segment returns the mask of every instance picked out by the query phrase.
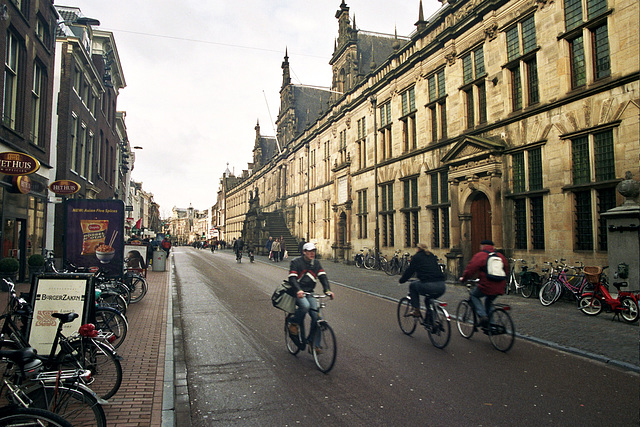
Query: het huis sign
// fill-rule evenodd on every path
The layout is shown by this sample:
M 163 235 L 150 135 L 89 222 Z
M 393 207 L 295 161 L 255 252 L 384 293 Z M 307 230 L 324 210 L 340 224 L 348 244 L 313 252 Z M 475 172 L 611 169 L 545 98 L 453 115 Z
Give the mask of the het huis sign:
M 40 164 L 37 159 L 24 153 L 14 152 L 2 152 L 0 155 L 0 173 L 8 175 L 28 175 L 36 172 L 40 168 Z

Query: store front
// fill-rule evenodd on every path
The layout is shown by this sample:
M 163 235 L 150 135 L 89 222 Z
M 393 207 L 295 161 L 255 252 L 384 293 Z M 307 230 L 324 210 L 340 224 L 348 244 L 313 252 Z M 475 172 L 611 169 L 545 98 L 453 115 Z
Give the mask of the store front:
M 27 260 L 31 254 L 41 254 L 44 246 L 46 197 L 46 185 L 35 180 L 28 194 L 23 194 L 11 186 L 1 185 L 0 190 L 1 224 L 0 237 L 2 241 L 2 247 L 1 254 L 2 258 L 11 257 L 19 260 L 20 266 L 18 280 L 22 282 L 28 279 L 28 273 Z

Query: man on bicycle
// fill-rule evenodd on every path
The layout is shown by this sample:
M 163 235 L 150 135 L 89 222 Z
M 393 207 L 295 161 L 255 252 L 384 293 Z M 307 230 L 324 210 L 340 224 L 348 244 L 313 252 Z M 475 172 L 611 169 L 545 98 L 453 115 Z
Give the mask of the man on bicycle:
M 506 286 L 506 279 L 509 273 L 509 265 L 507 260 L 501 253 L 496 252 L 493 241 L 489 240 L 483 240 L 480 247 L 480 251 L 475 254 L 467 266 L 459 280 L 463 282 L 477 275 L 479 281 L 477 287 L 471 293 L 471 298 L 481 326 L 486 326 L 488 322 L 488 317 L 490 308 L 493 302 L 498 296 L 503 294 Z M 490 255 L 494 253 L 501 258 L 504 267 L 505 279 L 499 280 L 492 280 L 487 277 L 487 261 Z M 480 298 L 485 297 L 484 307 Z
M 437 257 L 427 249 L 426 243 L 418 243 L 416 253 L 411 259 L 409 266 L 399 280 L 399 283 L 404 283 L 415 274 L 419 280 L 411 282 L 409 289 L 409 293 L 413 310 L 411 314 L 416 317 L 420 317 L 420 302 L 419 295 L 423 295 L 427 298 L 437 298 L 443 295 L 446 289 L 444 274 L 438 264 Z
M 241 254 L 244 247 L 244 243 L 241 236 L 238 239 L 234 241 L 233 245 L 233 249 L 235 253 L 236 257 L 236 259 L 240 259 L 241 258 Z
M 302 324 L 307 313 L 311 316 L 311 327 L 308 336 L 316 338 L 315 346 L 318 347 L 319 343 L 319 336 L 315 337 L 315 333 L 317 328 L 318 313 L 317 300 L 310 295 L 305 295 L 305 293 L 312 293 L 319 279 L 321 283 L 325 294 L 333 299 L 334 295 L 330 288 L 327 276 L 320 263 L 315 259 L 316 253 L 316 248 L 313 242 L 308 242 L 303 245 L 301 257 L 296 258 L 291 261 L 288 279 L 296 295 L 296 311 L 289 324 L 289 332 L 293 337 L 297 337 L 299 333 L 299 329 Z

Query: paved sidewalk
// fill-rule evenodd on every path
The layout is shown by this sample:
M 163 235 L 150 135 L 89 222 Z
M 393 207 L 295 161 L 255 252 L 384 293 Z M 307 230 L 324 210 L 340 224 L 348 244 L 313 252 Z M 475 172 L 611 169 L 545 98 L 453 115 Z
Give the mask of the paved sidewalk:
M 167 316 L 171 263 L 169 259 L 166 272 L 147 272 L 147 278 L 149 289 L 143 300 L 128 307 L 127 314 L 129 326 L 126 339 L 116 352 L 122 357 L 123 381 L 118 393 L 109 400 L 109 404 L 104 406 L 108 424 L 121 427 L 163 426 L 163 396 L 165 365 L 165 355 L 167 332 Z

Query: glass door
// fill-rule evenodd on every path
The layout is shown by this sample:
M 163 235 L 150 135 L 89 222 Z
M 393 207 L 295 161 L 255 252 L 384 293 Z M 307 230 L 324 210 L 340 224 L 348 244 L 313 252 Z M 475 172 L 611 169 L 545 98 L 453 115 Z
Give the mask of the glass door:
M 25 276 L 26 260 L 26 221 L 22 219 L 6 218 L 3 225 L 2 236 L 2 258 L 9 257 L 18 259 L 20 266 L 18 281 L 23 281 Z

